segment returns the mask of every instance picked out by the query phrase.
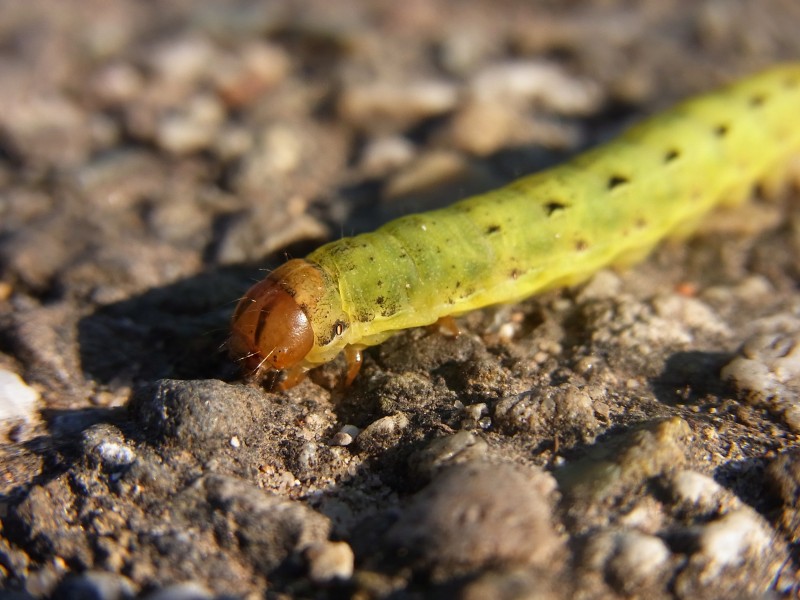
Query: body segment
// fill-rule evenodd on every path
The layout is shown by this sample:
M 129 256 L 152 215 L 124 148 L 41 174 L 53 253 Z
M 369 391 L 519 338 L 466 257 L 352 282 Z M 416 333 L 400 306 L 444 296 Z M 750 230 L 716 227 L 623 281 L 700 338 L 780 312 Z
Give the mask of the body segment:
M 317 249 L 303 261 L 294 260 L 274 271 L 268 279 L 294 299 L 313 330 L 314 343 L 302 359 L 287 367 L 300 371 L 333 359 L 342 349 L 374 345 L 399 330 L 425 325 L 492 304 L 516 301 L 547 289 L 577 283 L 606 265 L 635 262 L 666 236 L 686 233 L 713 207 L 746 199 L 755 184 L 771 185 L 788 161 L 800 152 L 800 64 L 788 64 L 750 78 L 721 91 L 691 100 L 640 124 L 609 143 L 585 153 L 560 166 L 522 178 L 498 190 L 464 200 L 444 209 L 396 219 L 373 232 L 332 242 Z M 248 357 L 249 369 L 288 368 L 263 358 L 274 355 L 275 341 L 259 343 L 279 313 L 258 306 L 261 282 L 246 295 L 234 314 L 231 353 L 236 358 Z

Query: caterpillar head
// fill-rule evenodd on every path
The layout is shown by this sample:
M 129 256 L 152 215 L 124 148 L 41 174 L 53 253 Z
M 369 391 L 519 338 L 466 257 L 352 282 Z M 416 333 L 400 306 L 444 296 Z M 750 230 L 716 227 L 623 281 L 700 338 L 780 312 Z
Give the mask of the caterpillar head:
M 227 343 L 228 351 L 232 359 L 241 363 L 245 372 L 257 378 L 270 370 L 284 370 L 300 366 L 314 346 L 315 338 L 308 312 L 309 308 L 303 297 L 308 295 L 308 290 L 301 294 L 296 290 L 298 280 L 308 288 L 309 269 L 313 270 L 312 276 L 318 271 L 304 260 L 291 260 L 275 270 L 265 279 L 251 287 L 239 302 L 231 320 L 231 333 Z

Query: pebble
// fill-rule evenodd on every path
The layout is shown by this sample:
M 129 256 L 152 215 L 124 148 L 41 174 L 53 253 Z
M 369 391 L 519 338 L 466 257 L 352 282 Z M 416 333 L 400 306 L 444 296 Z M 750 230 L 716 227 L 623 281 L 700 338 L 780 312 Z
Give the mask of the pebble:
M 459 109 L 451 123 L 452 140 L 456 147 L 479 156 L 486 156 L 503 148 L 510 140 L 514 138 L 524 120 L 522 112 L 516 106 L 494 101 L 471 101 Z
M 255 42 L 251 41 L 238 48 L 236 54 L 217 59 L 212 70 L 212 77 L 218 92 L 228 106 L 239 108 L 253 103 L 267 91 L 282 83 L 290 72 L 291 60 L 286 50 L 279 46 L 263 42 Z
M 728 336 L 732 334 L 726 323 L 704 302 L 695 298 L 674 294 L 656 296 L 652 302 L 655 314 L 659 317 L 671 321 L 685 323 L 688 327 L 706 332 L 712 335 Z
M 609 567 L 619 579 L 632 580 L 644 580 L 658 573 L 664 566 L 670 557 L 671 553 L 665 542 L 658 537 L 632 531 L 623 533 L 616 541 L 616 551 L 610 563 Z
M 695 337 L 689 327 L 683 322 L 656 316 L 652 307 L 624 294 L 616 297 L 598 298 L 591 302 L 579 305 L 586 328 L 593 331 L 593 344 L 607 344 L 618 348 L 622 351 L 639 353 L 643 355 L 651 354 L 654 347 L 685 346 L 692 343 Z
M 346 446 L 351 444 L 359 434 L 361 430 L 357 427 L 353 425 L 344 425 L 333 437 L 330 441 L 330 445 L 339 446 Z
M 646 534 L 653 534 L 662 530 L 664 526 L 667 517 L 664 505 L 650 496 L 636 499 L 625 514 L 620 516 L 618 523 L 619 525 L 629 529 L 633 529 Z
M 15 102 L 6 105 L 0 104 L 0 125 L 5 131 L 17 152 L 22 153 L 31 164 L 39 162 L 72 168 L 86 160 L 90 152 L 90 134 L 88 117 L 81 107 L 65 94 L 55 91 L 46 95 L 34 95 L 22 97 Z M 14 86 L 12 81 L 6 84 Z
M 299 502 L 287 499 L 261 489 L 247 481 L 230 476 L 208 475 L 201 482 L 207 500 L 222 516 L 217 535 L 237 540 L 242 552 L 255 569 L 266 573 L 277 567 L 291 555 L 311 546 L 326 543 L 331 526 L 329 519 Z
M 686 462 L 687 440 L 692 431 L 685 421 L 675 416 L 670 419 L 648 424 L 641 428 L 628 431 L 621 436 L 608 440 L 597 446 L 589 456 L 567 465 L 555 473 L 561 488 L 576 504 L 578 511 L 588 501 L 598 501 L 618 496 L 651 478 L 669 470 L 679 467 Z
M 730 306 L 735 302 L 743 302 L 757 305 L 766 301 L 776 293 L 774 285 L 763 275 L 753 275 L 745 278 L 735 286 L 711 286 L 702 290 L 700 294 L 701 299 L 716 305 Z
M 385 197 L 392 198 L 407 195 L 430 188 L 456 178 L 466 173 L 468 166 L 467 162 L 461 154 L 446 150 L 433 150 L 419 156 L 389 179 L 384 189 Z
M 81 434 L 81 443 L 84 453 L 97 464 L 101 465 L 108 471 L 121 471 L 132 465 L 137 459 L 136 451 L 125 439 L 121 431 L 115 426 L 108 424 L 97 424 L 85 429 Z
M 259 259 L 299 241 L 321 241 L 327 238 L 329 232 L 320 221 L 309 215 L 293 215 L 283 211 L 266 211 L 270 206 L 265 204 L 266 208 L 257 206 L 250 210 L 231 218 L 228 222 L 214 251 L 214 259 L 217 264 L 228 265 Z M 268 222 L 266 212 L 271 216 Z
M 303 145 L 301 138 L 302 134 L 290 125 L 275 124 L 264 130 L 260 141 L 264 154 L 264 167 L 267 171 L 284 174 L 293 171 L 298 167 L 302 157 Z
M 215 140 L 217 133 L 225 118 L 225 110 L 221 103 L 213 96 L 206 94 L 201 94 L 191 99 L 180 111 L 168 113 L 160 119 L 156 135 L 158 144 L 164 149 L 175 154 L 186 154 L 199 151 L 211 146 Z
M 693 558 L 705 563 L 705 576 L 714 577 L 725 568 L 739 566 L 744 562 L 746 555 L 755 556 L 764 551 L 770 543 L 771 536 L 765 525 L 754 511 L 747 506 L 732 511 L 699 529 L 697 536 L 698 549 Z
M 241 158 L 241 162 L 232 180 L 232 184 L 235 190 L 261 199 L 262 206 L 255 205 L 254 210 L 266 210 L 272 215 L 286 212 L 285 204 L 290 203 L 293 196 L 298 195 L 302 198 L 317 191 L 326 177 L 329 166 L 339 161 L 341 146 L 334 144 L 329 131 L 299 122 L 280 121 L 263 127 L 254 135 L 252 148 Z M 315 162 L 310 160 L 323 150 L 327 153 L 324 160 Z M 309 179 L 310 174 L 318 175 L 322 181 L 315 178 Z
M 800 433 L 800 334 L 758 334 L 745 341 L 737 357 L 720 370 L 722 379 L 732 384 L 752 404 L 765 406 L 781 417 L 786 425 L 795 433 Z
M 120 575 L 99 571 L 88 571 L 80 575 L 67 577 L 60 583 L 53 594 L 54 598 L 97 600 L 127 600 L 136 597 L 136 590 L 131 581 Z
M 486 441 L 479 435 L 470 431 L 462 430 L 450 435 L 435 439 L 430 442 L 422 449 L 413 454 L 408 463 L 415 475 L 423 481 L 427 481 L 434 477 L 436 473 L 455 464 L 467 463 L 481 459 L 486 456 L 489 447 Z
M 561 600 L 572 596 L 571 592 L 571 581 L 560 578 L 559 574 L 550 569 L 529 570 L 523 569 L 511 570 L 490 570 L 476 578 L 469 581 L 459 592 L 457 597 L 461 600 Z
M 354 570 L 354 555 L 352 550 L 346 542 L 333 542 L 327 541 L 313 544 L 306 549 L 304 554 L 308 564 L 309 576 L 312 581 L 318 584 L 324 584 L 336 580 L 347 580 L 351 578 Z
M 90 87 L 95 97 L 104 104 L 115 104 L 130 101 L 141 91 L 144 81 L 138 70 L 132 65 L 128 63 L 113 63 L 103 68 L 93 75 L 90 81 Z
M 103 464 L 110 468 L 117 469 L 128 466 L 136 460 L 136 454 L 130 447 L 113 442 L 108 441 L 106 442 L 101 442 L 95 449 Z
M 338 103 L 338 109 L 341 116 L 355 126 L 365 129 L 377 131 L 394 131 L 408 126 L 423 119 L 444 113 L 454 109 L 458 101 L 459 91 L 456 85 L 443 80 L 421 80 L 401 83 L 380 82 L 352 85 L 344 89 Z
M 564 384 L 557 387 L 549 386 L 537 387 L 515 395 L 503 398 L 495 404 L 492 416 L 496 424 L 505 431 L 514 432 L 524 431 L 540 435 L 548 435 L 557 430 L 563 442 L 567 433 L 584 441 L 589 441 L 600 426 L 595 414 L 592 396 L 588 389 L 581 389 L 569 384 Z
M 555 482 L 549 474 L 537 469 L 487 461 L 454 465 L 439 472 L 428 486 L 414 496 L 386 535 L 387 541 L 424 570 L 471 571 L 500 563 L 506 565 L 546 566 L 553 568 L 563 542 L 554 528 L 550 497 L 555 488 Z
M 0 432 L 7 432 L 23 423 L 29 423 L 36 419 L 37 404 L 40 398 L 38 391 L 26 384 L 20 376 L 11 371 L 0 369 Z
M 458 27 L 444 33 L 444 37 L 439 48 L 439 61 L 445 70 L 457 76 L 464 76 L 473 71 L 485 60 L 487 55 L 497 52 L 497 46 L 493 37 L 489 36 L 475 28 L 467 27 Z
M 413 143 L 407 138 L 397 135 L 383 136 L 371 139 L 367 142 L 362 152 L 359 166 L 361 171 L 367 176 L 378 177 L 386 175 L 409 163 L 414 158 L 416 151 Z
M 400 440 L 404 430 L 409 426 L 410 421 L 406 414 L 400 412 L 376 420 L 371 423 L 360 433 L 356 439 L 359 449 L 370 453 L 381 452 L 397 444 Z
M 562 68 L 555 64 L 536 60 L 522 60 L 497 63 L 477 72 L 469 82 L 469 92 L 472 98 L 491 102 L 520 103 L 538 102 L 547 109 L 552 110 L 560 114 L 590 114 L 598 109 L 602 100 L 600 89 L 595 83 L 568 75 Z
M 204 585 L 196 582 L 183 582 L 185 583 L 174 584 L 152 592 L 142 597 L 142 600 L 210 600 L 215 597 Z
M 211 449 L 228 443 L 233 436 L 246 441 L 249 432 L 266 409 L 262 396 L 257 390 L 240 386 L 233 386 L 214 380 L 181 381 L 177 380 L 162 380 L 139 388 L 129 403 L 129 411 L 142 429 L 150 435 L 163 436 L 175 443 L 190 447 Z
M 617 297 L 621 291 L 622 285 L 622 281 L 619 275 L 610 269 L 604 269 L 597 272 L 586 284 L 582 286 L 576 298 L 577 303 L 583 303 L 592 300 Z
M 696 506 L 703 510 L 711 510 L 717 508 L 725 490 L 710 477 L 698 472 L 690 470 L 681 470 L 667 476 L 667 487 L 674 500 L 678 502 Z
M 781 503 L 780 516 L 780 522 L 784 529 L 789 532 L 792 541 L 800 540 L 800 512 L 798 512 L 798 498 L 800 498 L 800 449 L 793 448 L 783 452 L 770 463 L 766 470 L 766 480 L 773 494 L 777 496 Z
M 98 209 L 119 211 L 132 208 L 144 196 L 156 196 L 162 190 L 166 182 L 157 158 L 150 153 L 137 149 L 119 149 L 100 155 L 87 162 L 74 172 L 75 181 L 83 195 Z
M 254 148 L 255 140 L 252 131 L 245 127 L 240 125 L 228 122 L 222 125 L 214 142 L 214 150 L 220 158 L 225 161 L 231 161 L 241 157 Z
M 213 46 L 207 38 L 201 35 L 191 33 L 176 37 L 171 37 L 167 40 L 152 46 L 149 50 L 147 59 L 149 67 L 155 71 L 161 79 L 167 82 L 191 82 L 196 80 L 206 73 L 213 61 L 215 53 Z
M 647 534 L 634 530 L 604 531 L 592 537 L 587 544 L 583 559 L 592 569 L 605 572 L 619 592 L 630 594 L 664 571 L 671 556 L 671 552 L 665 542 L 657 536 Z

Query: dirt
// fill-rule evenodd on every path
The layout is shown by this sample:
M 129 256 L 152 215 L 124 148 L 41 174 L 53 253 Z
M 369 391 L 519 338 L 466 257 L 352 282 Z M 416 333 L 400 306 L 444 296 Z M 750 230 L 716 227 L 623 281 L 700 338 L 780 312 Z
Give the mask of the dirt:
M 800 420 L 800 203 L 797 188 L 755 197 L 747 206 L 712 217 L 693 238 L 663 243 L 646 261 L 624 271 L 603 270 L 583 285 L 461 317 L 459 337 L 434 329 L 409 330 L 366 352 L 365 365 L 352 387 L 342 387 L 344 361 L 333 361 L 285 393 L 245 380 L 223 350 L 234 302 L 265 271 L 342 235 L 367 231 L 401 214 L 438 207 L 564 160 L 679 100 L 800 55 L 800 7 L 795 0 L 495 1 L 114 2 L 57 3 L 42 1 L 0 3 L 0 461 L 0 588 L 18 597 L 165 598 L 420 598 L 792 597 L 800 589 L 797 503 Z

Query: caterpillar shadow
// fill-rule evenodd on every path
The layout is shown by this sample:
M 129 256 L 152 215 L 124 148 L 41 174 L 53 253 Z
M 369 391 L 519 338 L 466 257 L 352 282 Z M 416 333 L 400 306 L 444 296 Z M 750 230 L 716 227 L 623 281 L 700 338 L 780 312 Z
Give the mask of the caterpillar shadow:
M 78 322 L 78 342 L 82 369 L 85 375 L 104 385 L 132 385 L 164 378 L 185 379 L 216 378 L 230 381 L 238 376 L 236 366 L 226 357 L 225 346 L 229 320 L 238 299 L 249 286 L 264 276 L 265 271 L 274 268 L 283 262 L 285 253 L 274 254 L 255 264 L 246 264 L 213 268 L 195 276 L 147 291 L 135 297 L 101 307 Z M 307 245 L 289 249 L 297 255 L 307 250 Z

